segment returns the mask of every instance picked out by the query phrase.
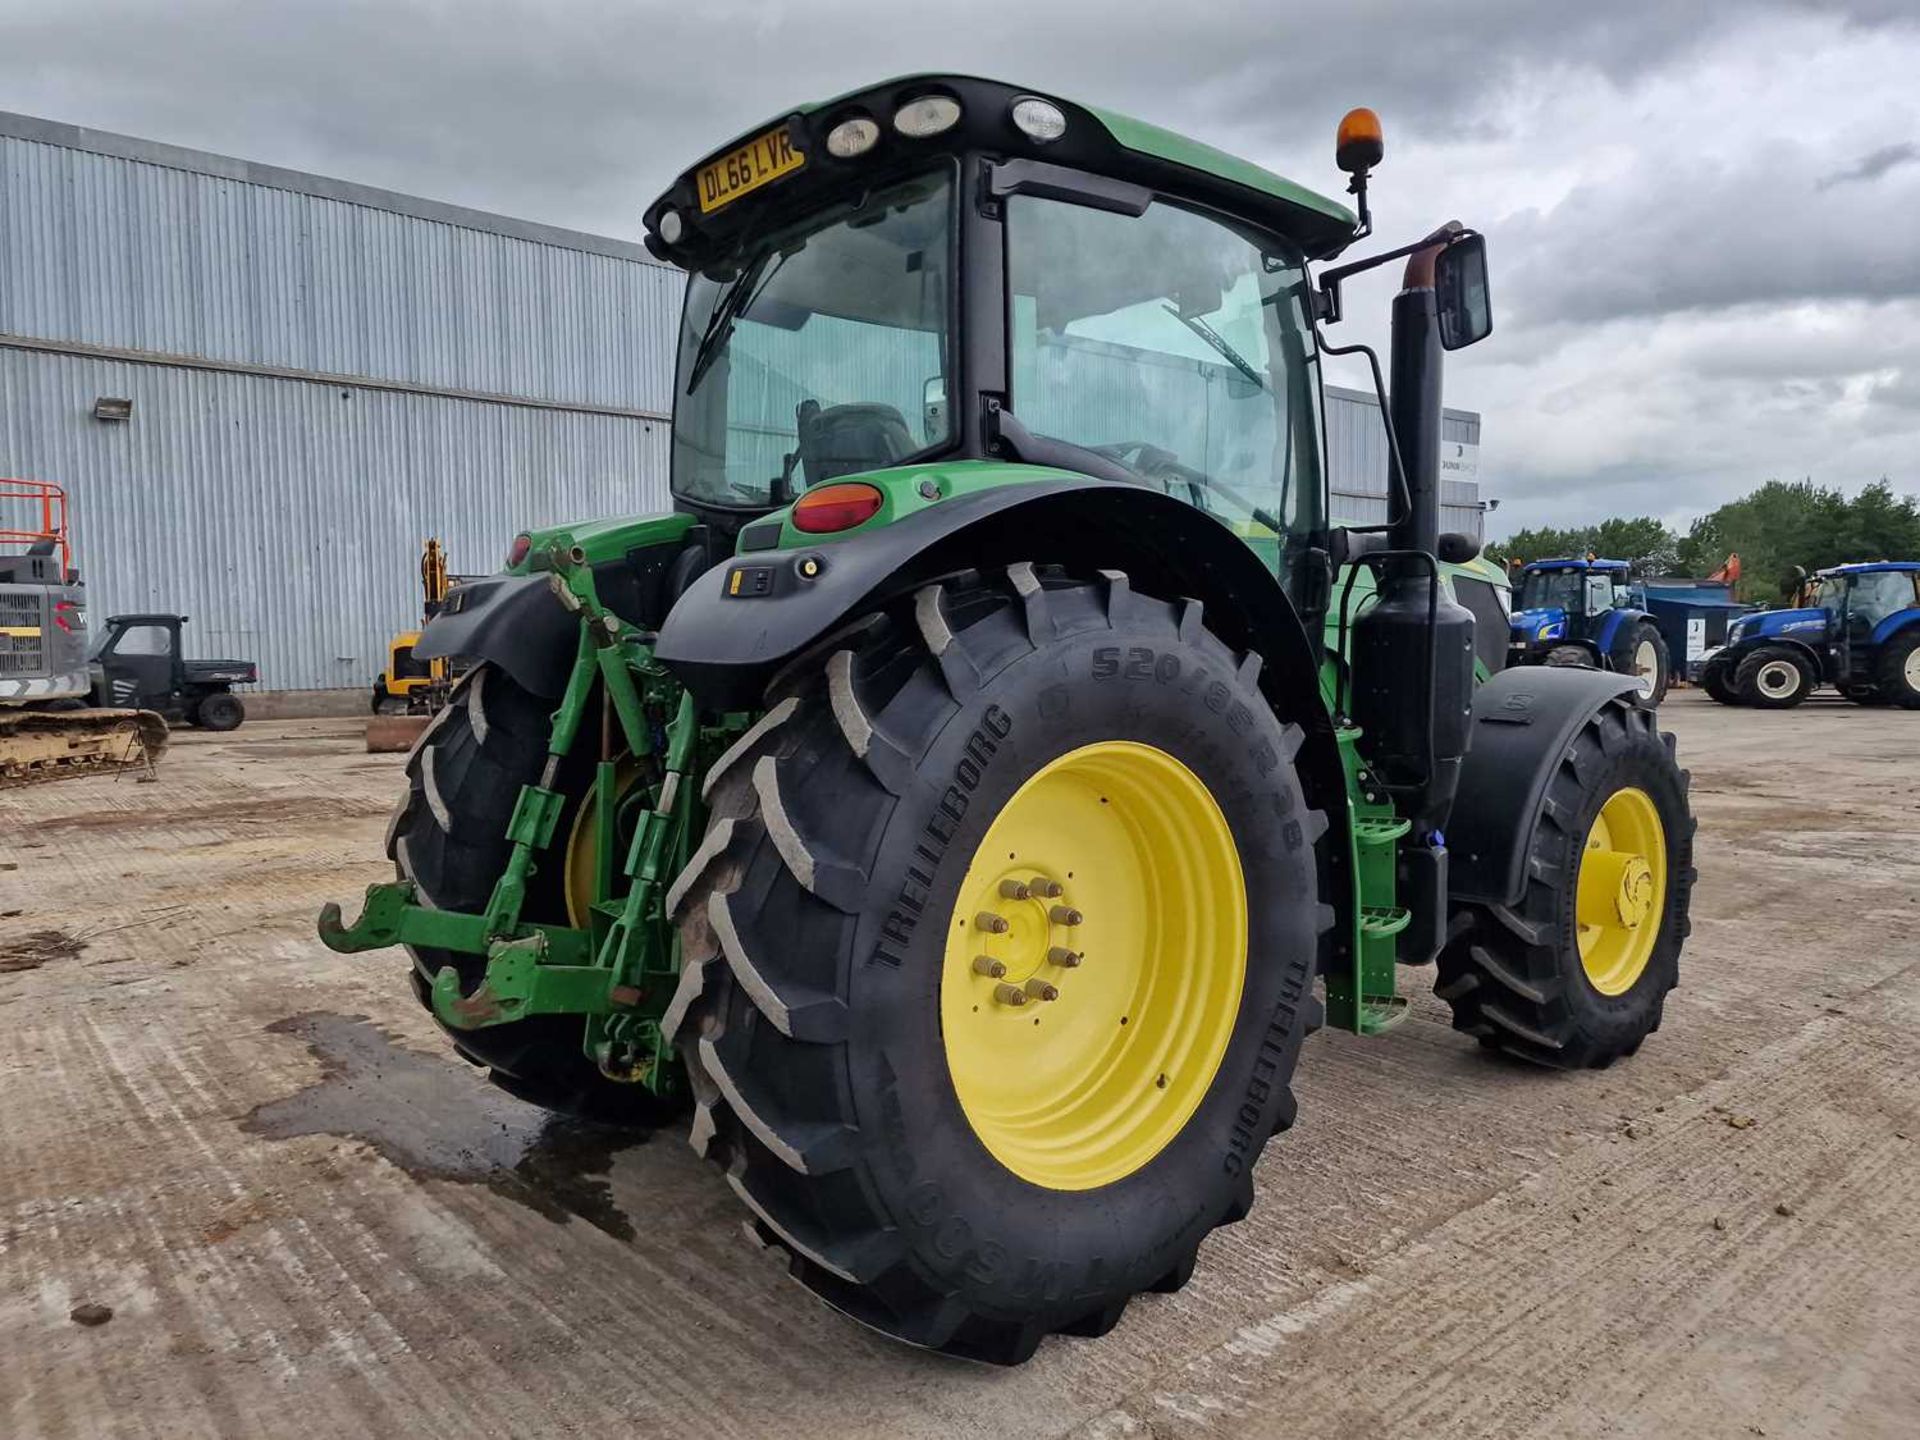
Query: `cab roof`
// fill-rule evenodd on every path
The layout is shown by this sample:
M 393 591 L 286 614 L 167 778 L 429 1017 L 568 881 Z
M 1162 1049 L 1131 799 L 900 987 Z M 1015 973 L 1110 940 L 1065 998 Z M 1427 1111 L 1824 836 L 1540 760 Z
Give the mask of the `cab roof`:
M 1920 561 L 1871 561 L 1867 562 L 1854 562 L 1817 571 L 1818 576 L 1839 576 L 1887 571 L 1904 572 L 1920 571 Z
M 646 245 L 658 257 L 680 265 L 739 236 L 742 217 L 764 208 L 745 193 L 710 210 L 701 206 L 697 178 L 703 169 L 782 129 L 805 162 L 786 176 L 755 188 L 761 197 L 786 194 L 800 200 L 829 187 L 856 188 L 862 175 L 892 174 L 929 156 L 968 150 L 1069 166 L 1213 205 L 1286 236 L 1316 260 L 1336 254 L 1355 238 L 1356 217 L 1349 207 L 1250 162 L 1145 121 L 1100 108 L 1081 105 L 1048 91 L 959 74 L 922 73 L 902 76 L 782 112 L 721 146 L 687 169 L 645 213 Z M 960 102 L 961 118 L 947 133 L 913 140 L 896 132 L 890 120 L 903 103 L 939 94 Z M 1014 101 L 1031 97 L 1053 102 L 1067 118 L 1066 133 L 1051 142 L 1036 142 L 1021 132 L 1010 119 Z M 836 159 L 825 150 L 826 133 L 844 120 L 864 115 L 878 123 L 881 136 L 869 152 L 850 159 Z M 691 233 L 670 245 L 659 234 L 658 219 L 669 207 L 679 210 Z
M 1537 560 L 1529 563 L 1524 568 L 1529 571 L 1562 570 L 1583 570 L 1624 571 L 1630 569 L 1630 562 L 1624 560 L 1572 557 Z

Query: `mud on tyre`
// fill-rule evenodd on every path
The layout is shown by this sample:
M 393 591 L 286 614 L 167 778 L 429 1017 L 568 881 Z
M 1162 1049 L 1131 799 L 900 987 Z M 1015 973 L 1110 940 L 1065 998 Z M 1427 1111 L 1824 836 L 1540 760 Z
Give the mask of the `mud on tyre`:
M 798 1280 L 848 1315 L 905 1341 L 1000 1364 L 1024 1360 L 1046 1333 L 1103 1334 L 1135 1293 L 1183 1285 L 1204 1235 L 1246 1214 L 1259 1151 L 1295 1114 L 1288 1083 L 1302 1037 L 1322 1015 L 1311 989 L 1318 936 L 1333 916 L 1318 900 L 1314 849 L 1327 821 L 1306 807 L 1292 761 L 1302 732 L 1278 721 L 1256 687 L 1258 658 L 1236 656 L 1206 629 L 1199 604 L 1138 596 L 1118 573 L 1079 581 L 1024 566 L 929 586 L 776 681 L 770 710 L 709 773 L 710 831 L 668 899 L 681 923 L 684 976 L 668 1016 L 695 1087 L 694 1147 L 724 1167 L 762 1239 L 783 1249 Z M 1230 954 L 1234 993 L 1221 1009 L 1217 1046 L 1181 1048 L 1179 1015 L 1207 1014 L 1168 967 L 1128 971 L 1102 938 L 1209 888 L 1223 867 L 1244 880 L 1244 898 L 1202 918 L 1224 928 L 1181 961 Z M 1232 864 L 1102 876 L 1083 869 L 1099 835 L 1125 837 L 1152 808 L 1204 817 L 1212 805 Z M 1094 1103 L 1099 1076 L 1059 1074 L 1056 1088 L 1015 1095 L 1026 1110 L 1005 1116 L 976 1063 L 1000 1044 L 1045 1063 L 1097 1053 L 1113 1073 L 1142 1077 L 1128 1105 L 1150 1119 L 1110 1126 Z M 970 951 L 1065 950 L 1063 935 L 1085 935 L 1083 963 L 1040 977 L 1059 997 L 1001 1002 L 998 989 L 1023 980 L 1017 964 L 998 977 L 972 969 Z M 1037 837 L 1063 812 L 1055 853 L 1022 853 L 1000 825 L 1031 820 Z M 1030 787 L 1064 776 L 1058 804 L 1032 809 Z M 1168 1039 L 1163 1066 L 1128 1069 L 1158 1035 Z M 1012 917 L 1006 932 L 974 929 L 995 904 Z M 1192 1106 L 1167 1125 L 1169 1096 Z M 1056 932 L 1055 907 L 1082 917 Z

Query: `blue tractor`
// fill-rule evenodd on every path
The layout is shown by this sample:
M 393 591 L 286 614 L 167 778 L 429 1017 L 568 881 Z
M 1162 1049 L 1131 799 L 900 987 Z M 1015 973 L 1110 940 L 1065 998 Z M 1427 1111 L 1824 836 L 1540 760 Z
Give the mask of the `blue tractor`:
M 1820 684 L 1830 684 L 1857 703 L 1920 709 L 1920 561 L 1845 564 L 1817 572 L 1809 606 L 1758 612 L 1738 619 L 1729 627 L 1727 644 L 1710 658 L 1702 676 L 1702 687 L 1720 703 L 1778 709 L 1798 705 Z
M 1507 665 L 1538 664 L 1602 669 L 1636 678 L 1641 704 L 1657 706 L 1667 692 L 1670 669 L 1669 649 L 1651 614 L 1633 602 L 1627 561 L 1590 557 L 1540 560 L 1526 564 L 1517 577 Z

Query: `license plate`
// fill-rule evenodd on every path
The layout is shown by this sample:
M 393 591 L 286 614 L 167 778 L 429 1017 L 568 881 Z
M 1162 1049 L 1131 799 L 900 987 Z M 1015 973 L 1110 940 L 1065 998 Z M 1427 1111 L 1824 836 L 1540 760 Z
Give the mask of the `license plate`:
M 785 126 L 760 136 L 702 168 L 697 175 L 698 200 L 702 213 L 711 213 L 739 198 L 802 167 L 805 162 L 804 154 L 794 149 Z

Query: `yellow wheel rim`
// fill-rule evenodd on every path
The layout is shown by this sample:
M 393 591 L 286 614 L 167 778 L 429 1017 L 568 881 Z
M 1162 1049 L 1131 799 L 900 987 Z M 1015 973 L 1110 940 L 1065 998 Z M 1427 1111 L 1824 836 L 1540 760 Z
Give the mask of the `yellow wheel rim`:
M 578 929 L 588 929 L 595 887 L 598 825 L 594 791 L 590 787 L 573 820 L 564 857 L 565 897 L 569 925 Z M 641 775 L 640 767 L 629 755 L 618 759 L 615 775 L 616 813 Z M 618 859 L 614 871 L 616 882 L 621 878 Z
M 1668 883 L 1668 863 L 1664 829 L 1652 798 L 1640 788 L 1623 788 L 1610 795 L 1591 827 L 1579 863 L 1577 894 L 1577 941 L 1583 969 L 1590 984 L 1603 995 L 1614 996 L 1629 991 L 1645 971 L 1661 928 Z
M 1002 1165 L 1033 1184 L 1056 1190 L 1086 1190 L 1121 1179 L 1148 1163 L 1184 1128 L 1212 1084 L 1234 1029 L 1245 975 L 1248 921 L 1245 881 L 1231 830 L 1208 788 L 1179 759 L 1146 744 L 1115 741 L 1089 745 L 1060 756 L 1027 780 L 996 817 L 970 863 L 949 928 L 940 989 L 944 1049 L 958 1099 L 976 1135 Z

